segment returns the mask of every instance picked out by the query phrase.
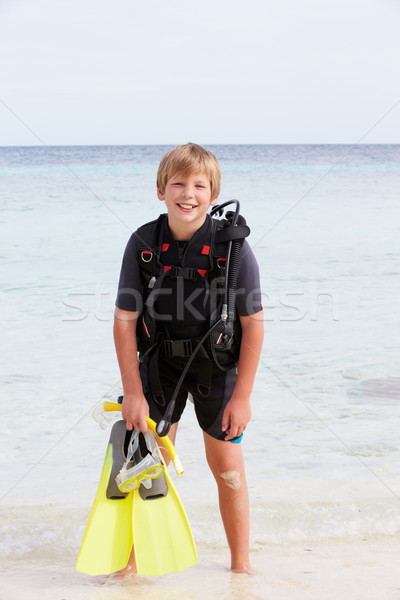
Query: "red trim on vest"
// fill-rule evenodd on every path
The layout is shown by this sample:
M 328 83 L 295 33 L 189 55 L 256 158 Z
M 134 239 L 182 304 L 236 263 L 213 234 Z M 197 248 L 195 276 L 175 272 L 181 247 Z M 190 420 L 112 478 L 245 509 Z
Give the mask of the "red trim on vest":
M 208 245 L 204 245 L 201 251 L 201 254 L 205 255 L 209 255 L 210 251 L 210 246 Z
M 218 260 L 221 261 L 226 261 L 226 258 L 224 257 L 219 257 Z
M 173 267 L 171 266 L 164 265 L 163 268 L 163 273 L 164 273 L 171 269 Z
M 142 254 L 152 254 L 152 251 L 148 250 L 144 250 L 143 249 Z
M 205 269 L 197 269 L 198 272 L 204 279 L 207 273 L 207 270 Z
M 144 322 L 144 317 L 142 317 L 142 323 L 145 333 L 148 338 L 150 338 L 150 334 L 146 325 L 145 320 Z
M 169 243 L 162 243 L 161 252 L 166 252 L 168 249 L 170 245 Z

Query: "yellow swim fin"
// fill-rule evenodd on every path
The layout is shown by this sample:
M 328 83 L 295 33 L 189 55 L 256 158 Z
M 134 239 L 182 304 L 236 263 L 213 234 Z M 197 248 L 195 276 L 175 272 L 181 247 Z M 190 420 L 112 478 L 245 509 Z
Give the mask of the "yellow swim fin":
M 197 563 L 197 555 L 189 523 L 185 512 L 168 472 L 167 468 L 164 474 L 153 480 L 151 488 L 147 489 L 142 485 L 133 492 L 132 522 L 133 536 L 133 543 L 138 575 L 156 576 L 179 571 L 185 569 Z
M 133 544 L 138 575 L 158 575 L 182 570 L 196 563 L 197 557 L 193 539 L 185 512 L 168 473 L 168 468 L 159 478 L 152 480 L 149 490 L 142 484 L 132 492 L 124 494 L 116 487 L 115 479 L 126 459 L 124 446 L 126 434 L 126 421 L 116 421 L 112 429 L 98 488 L 86 527 L 76 565 L 77 570 L 90 575 L 109 574 L 124 568 L 127 564 Z M 142 443 L 135 456 L 139 461 L 146 450 L 146 445 Z
M 109 574 L 124 568 L 127 564 L 130 554 L 133 540 L 132 529 L 132 493 L 124 494 L 119 491 L 114 481 L 125 460 L 124 445 L 126 430 L 125 421 L 121 420 L 115 423 L 112 429 L 109 441 L 97 491 L 87 523 L 76 565 L 76 570 L 90 575 Z

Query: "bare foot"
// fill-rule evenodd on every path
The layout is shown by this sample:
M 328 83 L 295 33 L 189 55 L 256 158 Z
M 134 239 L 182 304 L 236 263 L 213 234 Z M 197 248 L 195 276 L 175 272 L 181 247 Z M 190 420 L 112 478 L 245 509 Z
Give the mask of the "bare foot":
M 231 565 L 231 569 L 230 569 L 232 573 L 239 573 L 248 575 L 252 575 L 253 573 L 251 567 L 249 563 L 245 563 L 243 564 L 235 565 Z
M 118 571 L 117 570 L 117 574 L 122 575 L 130 574 L 132 573 L 136 573 L 137 571 L 135 558 L 134 549 L 132 548 L 130 556 L 127 564 L 126 567 Z

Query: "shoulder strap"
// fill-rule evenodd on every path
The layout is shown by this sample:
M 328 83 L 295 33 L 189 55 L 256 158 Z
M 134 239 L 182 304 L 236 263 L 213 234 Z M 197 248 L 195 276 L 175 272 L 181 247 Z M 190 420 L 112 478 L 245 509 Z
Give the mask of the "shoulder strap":
M 138 241 L 137 247 L 138 249 L 138 261 L 140 270 L 148 275 L 158 275 L 162 268 L 159 258 L 161 250 L 162 238 L 166 223 L 166 215 L 162 214 L 155 220 L 139 228 L 136 233 Z
M 215 243 L 230 241 L 235 240 L 241 240 L 241 244 L 245 240 L 243 239 L 249 236 L 250 232 L 250 228 L 246 224 L 245 218 L 239 215 L 237 225 L 233 226 L 226 219 L 222 220 L 215 220 L 217 224 L 217 228 L 215 236 Z
M 158 218 L 140 227 L 136 232 L 136 236 L 138 240 L 138 248 L 143 249 L 154 249 L 158 243 L 163 223 L 166 221 L 166 214 L 161 214 Z

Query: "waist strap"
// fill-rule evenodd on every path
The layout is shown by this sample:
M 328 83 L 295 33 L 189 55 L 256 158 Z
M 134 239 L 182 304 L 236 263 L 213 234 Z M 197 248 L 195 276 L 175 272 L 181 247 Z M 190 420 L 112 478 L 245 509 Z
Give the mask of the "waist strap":
M 188 357 L 193 353 L 192 339 L 184 339 L 174 340 L 166 339 L 162 341 L 160 351 L 167 357 L 181 357 L 183 358 Z

